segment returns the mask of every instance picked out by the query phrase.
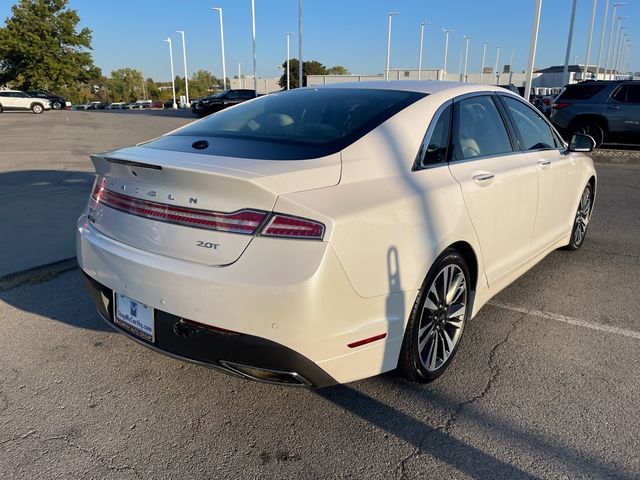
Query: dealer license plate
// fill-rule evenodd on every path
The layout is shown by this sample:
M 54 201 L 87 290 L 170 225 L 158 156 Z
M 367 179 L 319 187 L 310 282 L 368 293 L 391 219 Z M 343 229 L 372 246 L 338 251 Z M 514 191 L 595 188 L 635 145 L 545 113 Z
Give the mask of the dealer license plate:
M 141 338 L 151 342 L 155 342 L 154 310 L 153 308 L 119 293 L 115 293 L 115 308 L 114 323 Z

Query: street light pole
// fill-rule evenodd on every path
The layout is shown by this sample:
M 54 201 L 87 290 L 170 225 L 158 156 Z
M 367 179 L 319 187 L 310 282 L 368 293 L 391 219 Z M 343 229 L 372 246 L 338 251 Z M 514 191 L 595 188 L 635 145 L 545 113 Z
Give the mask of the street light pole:
M 464 36 L 465 42 L 465 48 L 463 74 L 463 80 L 466 84 L 467 82 L 467 75 L 468 55 L 469 41 L 471 37 L 466 35 Z
M 456 30 L 442 28 L 443 31 L 445 35 L 444 57 L 443 70 L 443 80 L 446 80 L 447 67 L 448 47 L 449 33 L 451 33 L 455 31 Z
M 164 41 L 168 42 L 169 47 L 170 59 L 171 73 L 172 85 L 173 103 L 172 107 L 173 109 L 177 109 L 176 97 L 175 88 L 175 81 L 174 68 L 172 50 L 172 43 L 171 38 L 168 38 Z
M 299 77 L 299 87 L 302 88 L 303 86 L 303 61 L 302 48 L 303 44 L 302 41 L 303 37 L 302 30 L 302 0 L 298 0 L 298 31 L 299 43 L 298 47 Z
M 563 71 L 563 83 L 568 85 L 569 81 L 569 75 L 568 68 L 570 56 L 574 25 L 576 9 L 576 0 L 573 0 L 572 5 L 572 10 L 570 20 L 570 24 L 568 37 L 566 50 L 565 61 Z
M 605 80 L 609 79 L 611 75 L 610 69 L 611 65 L 610 61 L 612 60 L 610 56 L 612 46 L 614 30 L 614 26 L 616 15 L 616 11 L 618 7 L 626 5 L 626 3 L 613 3 L 613 9 L 611 19 L 610 29 L 610 33 L 607 45 L 607 51 L 605 59 Z
M 251 11 L 252 31 L 253 53 L 253 65 L 254 89 L 255 95 L 257 98 L 257 70 L 256 47 L 256 39 L 255 16 L 255 0 L 251 0 Z
M 420 28 L 420 35 L 419 56 L 418 76 L 418 80 L 421 80 L 422 61 L 423 59 L 423 44 L 424 34 L 425 22 L 422 22 Z M 427 25 L 430 25 L 430 22 L 426 22 Z
M 591 51 L 592 39 L 593 29 L 595 17 L 596 8 L 597 4 L 597 0 L 593 0 L 592 7 L 592 11 L 590 27 L 588 37 L 584 69 L 583 80 L 587 78 L 588 74 L 588 63 Z
M 500 72 L 499 74 L 499 59 L 501 47 L 499 46 L 497 46 L 496 56 L 495 65 L 496 84 L 497 86 L 500 82 L 499 81 Z
M 536 0 L 533 26 L 532 31 L 530 49 L 528 63 L 526 83 L 524 95 L 525 100 L 529 101 L 531 91 L 533 75 L 533 71 L 536 53 L 538 37 L 540 15 L 541 13 L 542 0 Z
M 603 19 L 602 27 L 601 40 L 599 48 L 597 60 L 596 75 L 596 80 L 598 80 L 600 69 L 602 57 L 602 52 L 604 44 L 604 40 L 606 32 L 606 25 L 608 12 L 609 0 L 606 0 L 605 5 Z M 604 80 L 604 75 L 603 78 Z
M 392 17 L 399 14 L 396 12 L 388 12 L 388 29 L 387 42 L 386 57 L 385 76 L 385 80 L 388 81 L 389 79 L 390 57 L 390 47 L 391 37 Z
M 512 49 L 510 57 L 509 72 L 509 77 L 508 84 L 511 85 L 512 85 L 513 73 L 513 61 L 514 53 L 513 49 Z
M 624 18 L 629 18 L 626 16 L 617 16 L 618 19 L 616 31 L 616 39 L 614 45 L 613 56 L 612 54 L 611 71 L 612 79 L 616 79 L 615 78 L 614 70 L 617 74 L 617 63 L 619 50 L 620 46 L 620 42 L 622 30 L 621 20 Z
M 486 50 L 487 48 L 488 42 L 484 42 L 483 45 L 483 50 L 481 66 L 480 83 L 481 84 L 483 84 L 484 72 L 486 54 Z
M 222 89 L 226 91 L 226 70 L 225 53 L 224 40 L 223 17 L 223 11 L 221 7 L 216 7 L 211 9 L 219 12 L 219 17 L 220 28 L 221 42 L 221 49 L 222 71 L 223 76 L 222 83 Z
M 239 62 L 238 65 L 238 84 L 240 89 L 243 89 L 244 87 L 244 86 L 241 73 L 241 66 L 242 62 Z
M 286 52 L 287 50 L 286 67 L 287 74 L 286 81 L 286 89 L 289 90 L 290 88 L 290 35 L 292 35 L 292 32 L 287 32 L 286 35 Z
M 188 85 L 188 77 L 187 64 L 186 55 L 185 36 L 185 32 L 183 31 L 177 31 L 177 33 L 180 33 L 182 37 L 183 55 L 184 66 L 185 80 L 185 91 L 186 105 L 190 104 Z
M 616 66 L 616 71 L 619 75 L 620 74 L 621 66 L 621 56 L 623 48 L 624 38 L 626 35 L 624 32 L 625 29 L 630 28 L 627 26 L 621 26 L 620 29 L 620 37 L 618 43 L 618 47 L 615 66 Z

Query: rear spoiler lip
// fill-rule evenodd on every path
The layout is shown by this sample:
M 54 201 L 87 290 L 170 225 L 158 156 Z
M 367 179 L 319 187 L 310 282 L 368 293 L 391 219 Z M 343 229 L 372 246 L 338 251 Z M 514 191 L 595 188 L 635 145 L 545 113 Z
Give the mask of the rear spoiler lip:
M 154 170 L 162 170 L 163 168 L 162 166 L 153 164 L 139 162 L 115 158 L 113 157 L 103 156 L 102 158 L 107 162 L 125 165 L 133 167 L 153 169 Z

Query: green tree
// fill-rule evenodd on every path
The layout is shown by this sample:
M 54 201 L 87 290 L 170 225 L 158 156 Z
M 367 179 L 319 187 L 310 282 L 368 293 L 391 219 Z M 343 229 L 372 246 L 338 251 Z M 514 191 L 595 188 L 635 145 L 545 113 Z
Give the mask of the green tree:
M 200 97 L 208 95 L 219 89 L 220 80 L 210 72 L 202 69 L 194 73 L 189 81 L 190 98 L 194 99 Z
M 99 70 L 94 66 L 91 54 L 91 32 L 87 27 L 77 32 L 77 26 L 80 19 L 76 11 L 68 9 L 67 0 L 21 0 L 12 7 L 12 16 L 5 20 L 5 27 L 0 29 L 0 83 L 10 83 L 18 88 L 27 89 L 43 88 L 55 90 L 66 85 L 87 84 L 99 76 Z
M 306 79 L 308 75 L 327 75 L 327 68 L 321 63 L 315 60 L 308 61 L 303 62 L 303 86 L 306 86 Z M 290 59 L 290 88 L 298 88 L 299 84 L 299 61 L 296 59 Z M 284 89 L 287 83 L 287 70 L 286 72 L 287 64 L 286 60 L 282 65 L 284 72 L 279 81 L 279 85 Z
M 139 70 L 128 68 L 121 68 L 111 72 L 111 76 L 108 83 L 111 101 L 116 102 L 120 101 L 129 102 L 142 98 L 143 94 L 143 84 L 145 81 L 143 75 Z
M 344 66 L 338 65 L 337 66 L 331 67 L 327 69 L 327 75 L 347 75 L 350 73 L 349 72 Z

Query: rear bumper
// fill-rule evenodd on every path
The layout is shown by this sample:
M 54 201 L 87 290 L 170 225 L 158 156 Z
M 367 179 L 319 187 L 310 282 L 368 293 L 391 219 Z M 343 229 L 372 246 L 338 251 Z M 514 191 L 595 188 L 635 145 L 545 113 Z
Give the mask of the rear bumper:
M 265 238 L 255 238 L 236 263 L 222 267 L 214 267 L 154 254 L 121 243 L 99 233 L 84 215 L 78 220 L 77 239 L 77 254 L 79 266 L 86 275 L 99 311 L 102 303 L 111 301 L 111 292 L 116 291 L 154 308 L 157 314 L 158 330 L 163 331 L 155 345 L 140 341 L 147 346 L 181 358 L 229 370 L 225 361 L 286 372 L 296 372 L 314 386 L 348 382 L 378 374 L 396 367 L 403 336 L 405 319 L 415 300 L 415 292 L 402 292 L 370 298 L 357 296 L 329 243 Z M 199 323 L 205 326 L 187 337 L 181 337 L 180 319 Z M 387 335 L 383 339 L 358 347 L 348 345 L 383 334 Z M 108 305 L 103 304 L 101 314 L 111 322 L 112 316 Z M 220 334 L 220 329 L 237 332 L 243 335 Z
M 321 387 L 336 384 L 335 380 L 315 364 L 295 351 L 271 341 L 251 335 L 225 332 L 186 322 L 181 317 L 159 310 L 155 310 L 155 342 L 150 342 L 131 334 L 114 323 L 113 291 L 91 278 L 83 272 L 82 275 L 89 293 L 96 304 L 98 312 L 111 327 L 147 347 L 164 354 L 183 360 L 218 369 L 230 374 L 258 381 L 296 386 Z M 244 367 L 254 367 L 249 370 Z

